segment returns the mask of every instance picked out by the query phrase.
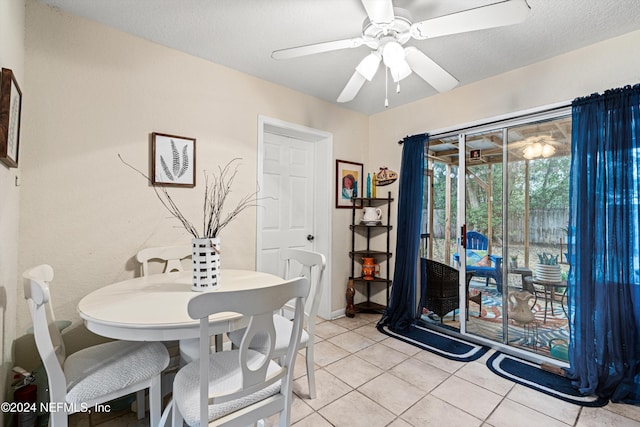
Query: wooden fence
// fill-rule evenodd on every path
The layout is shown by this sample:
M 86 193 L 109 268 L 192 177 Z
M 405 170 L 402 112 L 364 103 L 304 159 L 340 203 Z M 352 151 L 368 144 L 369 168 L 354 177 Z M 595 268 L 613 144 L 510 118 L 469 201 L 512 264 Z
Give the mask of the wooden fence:
M 567 209 L 542 209 L 540 210 L 532 210 L 529 214 L 529 243 L 542 245 L 551 244 L 556 244 L 567 241 L 567 236 L 565 231 L 567 227 L 569 214 Z M 525 219 L 524 215 L 510 215 L 508 219 L 508 229 L 509 242 L 517 244 L 524 244 Z M 445 209 L 436 209 L 434 212 L 434 238 L 444 239 Z M 456 236 L 455 224 L 451 226 L 451 235 Z M 494 236 L 498 236 L 502 233 L 494 228 Z

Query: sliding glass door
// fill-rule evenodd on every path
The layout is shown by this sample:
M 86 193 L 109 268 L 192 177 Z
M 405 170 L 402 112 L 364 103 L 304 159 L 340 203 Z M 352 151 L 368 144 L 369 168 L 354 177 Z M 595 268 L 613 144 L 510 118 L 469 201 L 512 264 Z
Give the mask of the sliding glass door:
M 457 310 L 429 319 L 432 326 L 444 330 L 456 330 L 461 334 L 505 348 L 564 361 L 569 340 L 565 291 L 567 273 L 570 267 L 566 258 L 571 134 L 571 120 L 568 109 L 552 111 L 472 128 L 460 132 L 432 136 L 427 154 L 432 194 L 429 205 L 429 246 L 424 255 L 458 269 L 460 302 Z M 422 307 L 427 314 L 430 308 Z

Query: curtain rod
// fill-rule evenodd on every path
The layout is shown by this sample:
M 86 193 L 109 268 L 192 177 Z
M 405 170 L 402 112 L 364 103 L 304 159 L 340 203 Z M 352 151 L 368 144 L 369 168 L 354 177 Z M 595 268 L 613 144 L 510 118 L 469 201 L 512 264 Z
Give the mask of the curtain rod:
M 410 136 L 408 135 L 404 138 L 398 141 L 398 144 L 401 145 L 403 144 L 406 139 L 414 137 L 421 136 L 427 137 L 430 135 L 427 133 L 418 133 L 420 134 L 415 134 Z
M 486 119 L 474 121 L 461 126 L 437 129 L 429 133 L 423 133 L 426 135 L 437 135 L 458 133 L 471 130 L 477 127 L 489 125 L 530 115 L 543 113 L 565 108 L 571 106 L 572 101 L 570 100 L 547 105 L 542 107 L 538 107 L 493 117 Z M 404 139 L 398 141 L 399 146 L 403 144 Z M 420 133 L 412 136 L 422 135 Z M 410 137 L 408 134 L 406 138 Z
M 489 118 L 468 123 L 461 126 L 437 129 L 430 133 L 431 136 L 437 135 L 441 136 L 445 134 L 450 134 L 468 132 L 478 128 L 512 120 L 516 120 L 528 116 L 548 113 L 566 108 L 571 106 L 572 101 L 568 100 L 540 107 L 537 107 L 508 114 L 491 117 Z

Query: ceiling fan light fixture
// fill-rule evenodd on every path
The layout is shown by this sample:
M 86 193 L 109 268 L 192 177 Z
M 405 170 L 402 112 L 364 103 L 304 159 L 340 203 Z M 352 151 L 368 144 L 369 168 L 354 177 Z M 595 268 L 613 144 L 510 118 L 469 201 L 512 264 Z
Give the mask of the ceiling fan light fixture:
M 390 72 L 394 82 L 398 82 L 409 76 L 412 72 L 412 71 L 407 62 L 403 59 L 398 65 L 390 69 Z
M 548 144 L 544 144 L 542 150 L 542 157 L 547 158 L 552 156 L 555 154 L 556 150 L 553 146 Z
M 542 145 L 539 143 L 534 143 L 532 144 L 527 146 L 523 151 L 523 155 L 525 158 L 530 160 L 536 158 L 540 156 L 542 152 Z
M 551 136 L 542 135 L 540 136 L 532 136 L 523 140 L 527 144 L 523 151 L 523 157 L 529 160 L 541 157 L 546 158 L 553 156 L 556 152 L 556 149 L 553 144 L 555 139 Z
M 371 81 L 375 75 L 378 69 L 381 60 L 380 55 L 376 52 L 372 52 L 363 59 L 358 65 L 356 69 L 363 77 L 369 81 Z
M 393 69 L 401 65 L 401 62 L 405 62 L 405 52 L 403 47 L 396 41 L 388 41 L 384 46 L 382 52 L 383 61 L 388 68 Z
M 527 146 L 523 151 L 523 155 L 526 159 L 530 160 L 535 159 L 541 157 L 546 158 L 550 157 L 554 155 L 556 151 L 555 147 L 549 144 L 537 142 Z

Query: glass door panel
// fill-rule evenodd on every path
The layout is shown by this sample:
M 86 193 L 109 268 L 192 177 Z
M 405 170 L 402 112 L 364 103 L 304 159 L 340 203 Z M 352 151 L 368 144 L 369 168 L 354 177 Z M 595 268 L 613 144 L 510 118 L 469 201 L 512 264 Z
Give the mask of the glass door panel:
M 504 130 L 465 134 L 466 169 L 465 174 L 464 214 L 466 229 L 465 265 L 466 275 L 465 292 L 467 301 L 466 332 L 494 341 L 504 342 L 502 300 L 503 236 L 503 207 L 502 202 L 503 172 L 503 150 Z
M 566 300 L 566 278 L 569 268 L 566 255 L 569 196 L 569 182 L 571 135 L 571 117 L 562 117 L 508 128 L 507 164 L 506 243 L 508 260 L 507 265 L 510 310 L 512 313 L 508 331 L 510 344 L 528 351 L 566 361 L 569 341 Z
M 469 283 L 469 309 L 466 332 L 513 347 L 565 361 L 569 338 L 566 301 L 566 277 L 569 267 L 566 258 L 566 231 L 568 215 L 571 122 L 569 116 L 513 126 L 489 132 L 466 135 L 465 216 L 467 241 L 465 269 L 472 277 Z M 473 232 L 478 232 L 482 238 L 477 243 Z M 556 272 L 554 277 L 549 276 L 549 269 Z M 473 299 L 476 294 L 481 294 L 479 301 Z
M 425 191 L 428 195 L 424 198 L 430 203 L 424 204 L 421 255 L 421 280 L 425 280 L 426 264 L 426 259 L 431 259 L 451 266 L 454 255 L 457 251 L 456 246 L 458 183 L 458 136 L 429 140 L 429 148 L 426 154 L 427 164 L 427 177 Z M 430 304 L 426 302 L 419 308 L 422 312 L 421 320 L 437 328 L 442 327 L 459 329 L 459 309 L 448 311 L 449 302 L 435 301 Z

